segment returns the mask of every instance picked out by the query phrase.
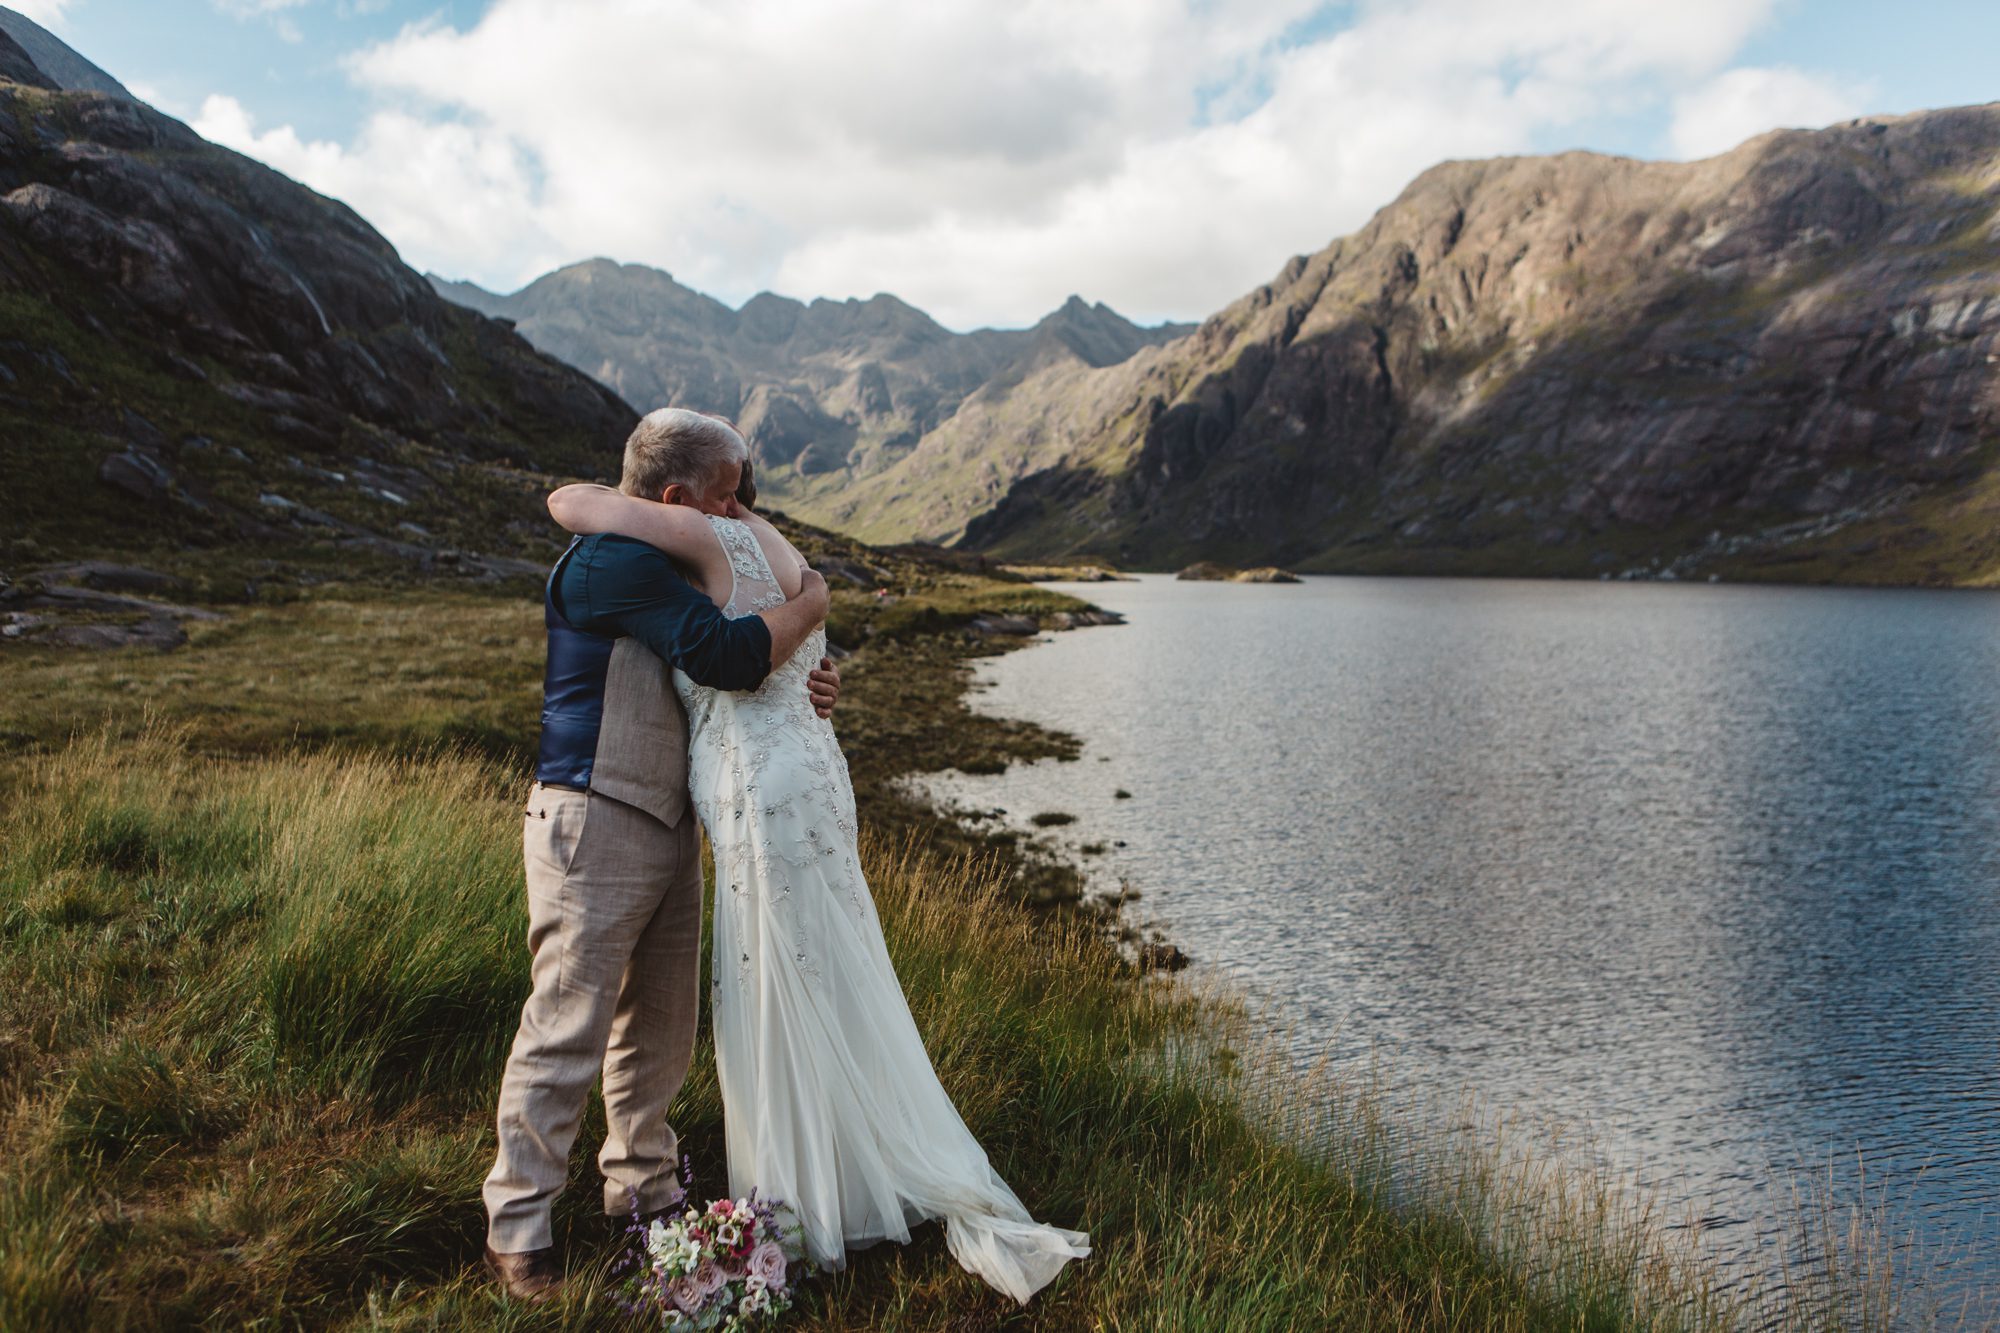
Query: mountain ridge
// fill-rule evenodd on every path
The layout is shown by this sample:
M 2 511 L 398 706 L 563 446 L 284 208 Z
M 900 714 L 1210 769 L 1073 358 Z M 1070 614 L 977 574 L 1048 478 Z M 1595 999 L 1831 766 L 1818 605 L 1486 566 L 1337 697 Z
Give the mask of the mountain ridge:
M 952 331 L 895 295 L 803 301 L 762 291 L 734 310 L 656 268 L 595 258 L 553 270 L 508 296 L 429 274 L 438 293 L 494 317 L 509 319 L 532 343 L 590 374 L 638 410 L 671 403 L 736 419 L 758 462 L 760 488 L 807 520 L 826 509 L 854 479 L 886 468 L 984 386 L 1015 384 L 1050 365 L 1107 366 L 1189 330 L 1187 325 L 1136 326 L 1106 306 L 1073 296 L 1030 328 Z
M 1191 556 L 1368 571 L 1847 578 L 1946 583 L 2000 578 L 1990 480 L 2000 430 L 2000 105 L 1861 119 L 1823 131 L 1774 131 L 1700 163 L 1650 163 L 1589 153 L 1451 162 L 1429 168 L 1358 231 L 1299 258 L 1179 341 L 1108 370 L 1023 385 L 1019 394 L 948 424 L 854 501 L 880 508 L 928 486 L 937 498 L 992 493 L 964 477 L 967 463 L 1012 449 L 1028 416 L 1045 442 L 992 503 L 967 503 L 958 537 L 971 548 L 1022 557 L 1074 556 L 1166 568 Z

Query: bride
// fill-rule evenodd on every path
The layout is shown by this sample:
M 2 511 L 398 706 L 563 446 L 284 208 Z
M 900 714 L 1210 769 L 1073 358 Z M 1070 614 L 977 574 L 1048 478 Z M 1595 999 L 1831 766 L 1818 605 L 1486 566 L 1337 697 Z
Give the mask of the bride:
M 809 704 L 804 678 L 826 649 L 823 626 L 754 692 L 726 693 L 673 673 L 689 724 L 689 789 L 713 852 L 716 873 L 711 995 L 731 1194 L 781 1199 L 796 1212 L 808 1257 L 825 1267 L 845 1267 L 845 1251 L 887 1239 L 907 1243 L 912 1223 L 942 1218 L 949 1250 L 964 1267 L 1024 1305 L 1071 1260 L 1091 1253 L 1086 1234 L 1037 1223 L 991 1165 L 935 1075 L 892 966 L 857 855 L 855 803 L 846 764 L 830 725 Z M 755 615 L 796 595 L 806 562 L 774 527 L 752 511 L 747 459 L 740 488 L 734 464 L 704 499 L 678 506 L 634 498 L 602 486 L 566 485 L 549 497 L 550 513 L 572 533 L 619 533 L 663 549 L 731 617 Z

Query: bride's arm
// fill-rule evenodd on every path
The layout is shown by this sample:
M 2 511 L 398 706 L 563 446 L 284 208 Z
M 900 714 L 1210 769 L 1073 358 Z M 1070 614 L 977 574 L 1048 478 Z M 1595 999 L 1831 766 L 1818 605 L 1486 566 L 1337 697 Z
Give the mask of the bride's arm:
M 692 566 L 704 566 L 720 547 L 705 514 L 694 508 L 637 499 L 606 486 L 594 484 L 571 484 L 559 488 L 548 497 L 549 512 L 562 527 L 577 534 L 613 533 L 645 542 Z

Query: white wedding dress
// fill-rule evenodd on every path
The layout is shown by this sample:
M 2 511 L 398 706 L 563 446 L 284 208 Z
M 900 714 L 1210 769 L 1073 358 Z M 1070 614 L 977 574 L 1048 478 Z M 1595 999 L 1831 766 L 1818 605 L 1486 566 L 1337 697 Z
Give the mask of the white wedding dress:
M 690 792 L 712 846 L 716 869 L 712 1006 L 731 1192 L 779 1199 L 797 1213 L 807 1257 L 824 1266 L 844 1267 L 846 1250 L 888 1239 L 906 1243 L 913 1223 L 942 1218 L 949 1250 L 964 1267 L 1023 1304 L 1068 1262 L 1090 1253 L 1087 1235 L 1038 1223 L 991 1167 L 933 1071 L 891 962 L 856 852 L 856 814 L 849 774 L 831 726 L 809 706 L 805 677 L 825 651 L 821 629 L 754 692 L 731 693 L 697 685 L 678 670 L 674 679 L 689 718 Z M 740 520 L 710 516 L 735 577 L 727 615 L 750 616 L 785 601 L 754 532 Z

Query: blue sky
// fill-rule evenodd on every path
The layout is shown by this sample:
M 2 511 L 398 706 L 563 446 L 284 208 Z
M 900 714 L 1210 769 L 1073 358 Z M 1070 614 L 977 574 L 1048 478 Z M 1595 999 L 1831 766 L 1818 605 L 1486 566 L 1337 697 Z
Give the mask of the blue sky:
M 1358 223 L 1437 158 L 1582 147 L 1660 159 L 1706 155 L 1767 127 L 2000 99 L 2000 3 L 1950 0 L 1889 7 L 1852 0 L 1678 0 L 1671 6 L 1611 0 L 1165 0 L 1129 7 L 1029 3 L 941 6 L 923 0 L 739 1 L 527 0 L 24 0 L 20 7 L 161 108 L 357 207 L 417 265 L 506 290 L 553 266 L 598 254 L 657 265 L 733 303 L 767 286 L 803 297 L 895 291 L 959 327 L 1027 322 L 1075 291 L 1145 318 L 1198 317 Z

